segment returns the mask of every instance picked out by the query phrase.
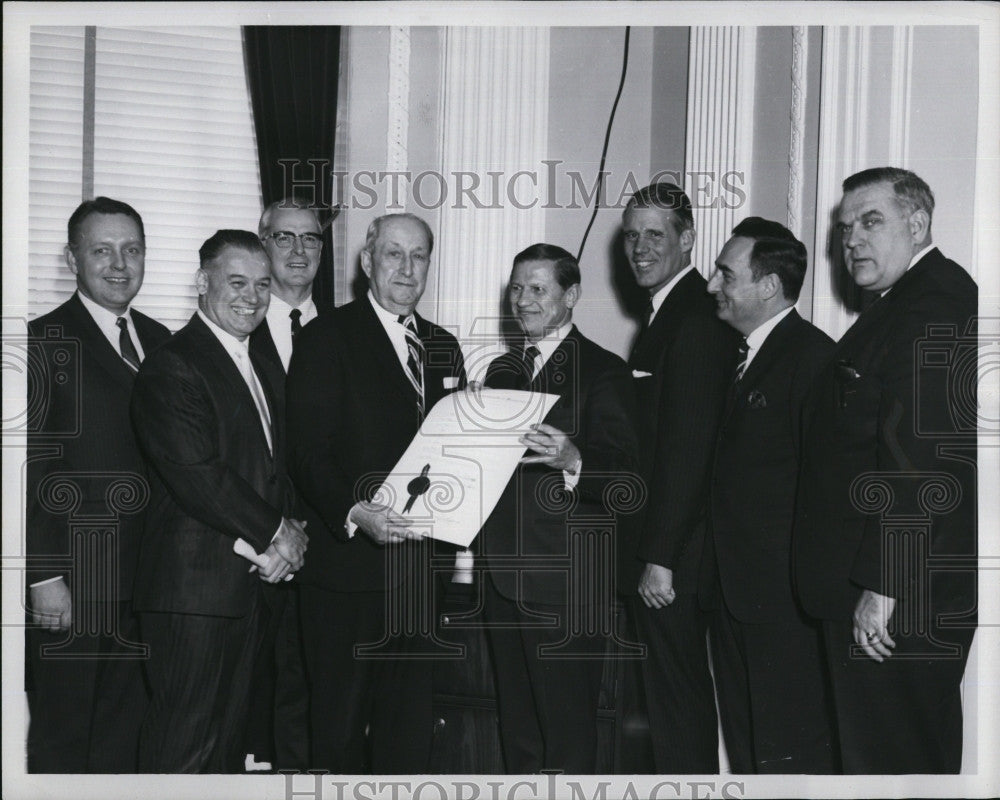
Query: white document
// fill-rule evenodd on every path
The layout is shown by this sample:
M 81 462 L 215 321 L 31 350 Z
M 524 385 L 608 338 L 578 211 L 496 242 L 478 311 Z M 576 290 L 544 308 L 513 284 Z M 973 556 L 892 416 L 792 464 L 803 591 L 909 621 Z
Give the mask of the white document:
M 479 392 L 463 391 L 449 394 L 433 407 L 408 448 L 373 498 L 374 502 L 389 506 L 398 513 L 414 521 L 414 529 L 429 537 L 467 547 L 476 536 L 494 508 L 527 448 L 517 440 L 533 425 L 541 422 L 558 399 L 557 395 L 526 391 L 484 389 Z

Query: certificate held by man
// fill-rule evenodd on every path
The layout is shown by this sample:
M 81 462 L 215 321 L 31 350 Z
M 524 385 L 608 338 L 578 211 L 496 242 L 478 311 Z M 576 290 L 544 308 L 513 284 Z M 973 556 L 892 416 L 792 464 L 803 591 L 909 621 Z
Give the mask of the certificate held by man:
M 375 495 L 373 503 L 386 505 L 413 522 L 412 529 L 428 537 L 468 547 L 490 515 L 526 449 L 520 438 L 542 421 L 558 399 L 557 395 L 527 391 L 492 389 L 471 390 L 449 394 L 431 409 L 414 439 Z

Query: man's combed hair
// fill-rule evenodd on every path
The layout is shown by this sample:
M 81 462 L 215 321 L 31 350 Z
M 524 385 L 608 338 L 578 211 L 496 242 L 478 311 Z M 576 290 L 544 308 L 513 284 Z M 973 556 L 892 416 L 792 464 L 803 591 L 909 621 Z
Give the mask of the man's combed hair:
M 319 215 L 319 209 L 303 198 L 295 196 L 289 196 L 269 204 L 264 210 L 259 221 L 258 230 L 258 235 L 263 238 L 269 231 L 270 219 L 276 209 L 289 210 L 302 210 L 309 211 L 314 217 L 318 226 L 322 231 L 322 225 Z
M 380 234 L 382 226 L 388 221 L 398 219 L 407 219 L 417 222 L 424 230 L 428 240 L 428 256 L 433 251 L 434 241 L 434 237 L 429 225 L 426 221 L 417 215 L 408 212 L 383 215 L 372 221 L 367 230 L 364 250 L 370 254 L 374 254 L 375 245 Z
M 892 187 L 898 202 L 910 213 L 923 209 L 932 219 L 935 202 L 933 194 L 927 183 L 917 175 L 909 170 L 893 167 L 879 167 L 865 170 L 854 174 L 843 181 L 842 188 L 845 193 L 883 183 L 889 183 Z
M 234 229 L 221 229 L 204 242 L 199 251 L 200 265 L 202 269 L 208 268 L 211 262 L 217 258 L 224 249 L 231 247 L 240 249 L 248 253 L 261 255 L 267 260 L 267 254 L 258 236 L 251 231 Z
M 555 277 L 560 287 L 564 290 L 574 285 L 581 283 L 581 275 L 577 258 L 560 246 L 544 243 L 536 243 L 523 250 L 514 257 L 513 266 L 517 267 L 520 263 L 534 261 L 554 261 Z
M 679 235 L 685 230 L 694 229 L 693 213 L 690 200 L 686 194 L 678 185 L 668 182 L 660 182 L 645 187 L 634 194 L 627 203 L 625 213 L 634 208 L 658 208 L 673 212 L 671 217 L 675 232 Z
M 102 196 L 82 202 L 76 209 L 70 217 L 67 224 L 67 240 L 70 246 L 74 247 L 78 244 L 81 228 L 85 220 L 90 216 L 96 214 L 111 215 L 122 214 L 134 220 L 138 226 L 141 238 L 145 242 L 144 227 L 142 218 L 134 208 L 127 203 Z
M 784 297 L 794 302 L 798 299 L 807 269 L 807 252 L 803 243 L 799 241 L 789 229 L 777 222 L 758 217 L 748 217 L 739 223 L 732 231 L 732 235 L 752 239 L 753 244 L 750 256 L 750 267 L 754 282 L 769 274 L 777 275 L 781 283 Z

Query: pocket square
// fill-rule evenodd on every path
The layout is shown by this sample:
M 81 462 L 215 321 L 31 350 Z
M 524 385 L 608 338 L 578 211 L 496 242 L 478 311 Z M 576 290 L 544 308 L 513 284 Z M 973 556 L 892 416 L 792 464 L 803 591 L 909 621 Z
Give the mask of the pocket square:
M 753 409 L 760 409 L 768 407 L 765 395 L 758 390 L 753 390 L 748 394 L 747 403 L 748 408 Z
M 652 373 L 640 370 L 633 370 L 632 373 L 633 378 L 638 378 L 651 377 Z
M 443 388 L 447 390 L 452 390 L 458 387 L 459 382 L 459 378 L 456 376 L 444 376 L 443 379 Z

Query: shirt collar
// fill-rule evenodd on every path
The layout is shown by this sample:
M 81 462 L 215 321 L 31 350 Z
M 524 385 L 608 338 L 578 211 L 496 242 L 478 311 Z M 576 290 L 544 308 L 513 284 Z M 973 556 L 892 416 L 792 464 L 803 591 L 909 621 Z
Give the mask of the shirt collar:
M 651 296 L 652 314 L 650 318 L 650 323 L 656 315 L 661 305 L 672 290 L 682 278 L 694 268 L 693 264 L 690 264 L 679 272 L 664 286 Z
M 916 253 L 911 259 L 906 269 L 903 274 L 907 272 L 923 258 L 930 250 L 934 249 L 935 245 L 931 243 Z M 883 297 L 890 292 L 893 287 L 891 286 L 882 292 L 880 296 Z
M 381 306 L 374 297 L 370 289 L 367 294 L 368 299 L 380 321 L 387 330 L 394 330 L 393 326 L 398 326 L 400 315 L 389 311 Z
M 240 351 L 245 353 L 248 351 L 249 337 L 242 341 L 220 327 L 208 318 L 199 307 L 196 312 L 197 314 L 224 347 L 228 353 L 232 355 Z
M 270 296 L 270 303 L 267 317 L 276 319 L 280 318 L 287 319 L 291 311 L 295 308 L 300 309 L 303 325 L 307 319 L 315 315 L 315 306 L 313 298 L 310 296 L 298 306 L 292 306 L 277 295 L 272 292 Z
M 786 317 L 790 314 L 795 305 L 791 305 L 776 314 L 753 330 L 746 338 L 749 349 L 747 361 L 747 365 L 761 347 L 767 338 L 778 324 Z
M 124 317 L 128 320 L 130 327 L 133 327 L 133 322 L 131 314 L 131 309 L 129 306 L 123 314 L 119 315 L 105 308 L 86 296 L 77 289 L 77 295 L 84 306 L 100 327 L 104 328 L 108 327 L 112 328 L 116 328 L 116 321 L 120 316 Z
M 536 342 L 532 342 L 526 343 L 526 346 L 533 345 L 538 348 L 541 355 L 541 364 L 544 365 L 570 332 L 573 326 L 572 320 L 570 319 L 558 328 L 550 332 L 544 337 Z

